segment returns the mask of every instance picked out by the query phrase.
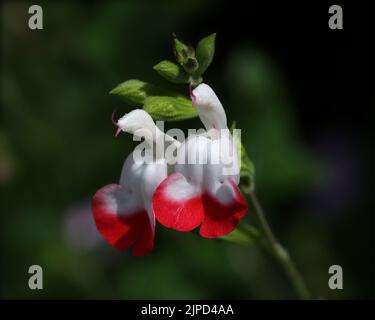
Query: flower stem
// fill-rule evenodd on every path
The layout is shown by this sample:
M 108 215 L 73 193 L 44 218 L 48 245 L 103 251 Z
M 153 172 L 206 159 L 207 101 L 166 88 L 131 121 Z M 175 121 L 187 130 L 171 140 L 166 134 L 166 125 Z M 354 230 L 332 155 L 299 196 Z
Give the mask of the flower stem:
M 268 242 L 269 248 L 276 259 L 280 264 L 291 283 L 296 293 L 300 299 L 310 299 L 311 296 L 307 288 L 301 275 L 298 271 L 290 257 L 288 252 L 276 239 L 265 216 L 262 208 L 254 192 L 252 191 L 248 193 L 253 204 L 255 213 L 258 218 L 263 232 L 265 236 L 266 241 Z

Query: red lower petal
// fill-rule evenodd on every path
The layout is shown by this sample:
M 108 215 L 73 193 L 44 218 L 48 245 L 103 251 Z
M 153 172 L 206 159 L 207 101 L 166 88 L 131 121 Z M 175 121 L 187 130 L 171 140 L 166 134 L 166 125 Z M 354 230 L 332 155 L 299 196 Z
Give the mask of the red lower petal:
M 170 193 L 174 190 L 178 192 L 178 189 L 191 188 L 191 187 L 182 174 L 178 173 L 174 173 L 164 180 L 155 191 L 153 197 L 153 209 L 156 219 L 163 225 L 169 228 L 180 231 L 191 231 L 202 223 L 204 216 L 204 212 L 202 200 L 200 193 L 192 193 L 179 199 L 178 197 L 171 197 Z
M 144 210 L 139 210 L 130 213 L 113 211 L 113 207 L 109 203 L 110 201 L 115 202 L 120 202 L 119 192 L 121 192 L 121 185 L 111 184 L 98 190 L 92 200 L 92 209 L 96 225 L 99 231 L 102 235 L 110 244 L 118 249 L 123 250 L 135 244 L 134 255 L 145 255 L 151 250 L 154 237 L 154 231 L 150 224 L 147 212 Z M 118 208 L 119 206 L 114 206 Z
M 229 180 L 229 182 L 234 192 L 234 197 L 232 201 L 226 204 L 221 203 L 212 195 L 206 192 L 203 196 L 205 211 L 205 217 L 199 231 L 200 235 L 207 238 L 214 238 L 228 234 L 236 228 L 240 220 L 245 214 L 248 208 L 246 200 L 235 183 Z
M 134 256 L 144 256 L 148 254 L 153 248 L 155 233 L 155 227 L 150 224 L 149 220 L 147 224 L 145 222 L 143 230 L 134 246 L 133 253 Z

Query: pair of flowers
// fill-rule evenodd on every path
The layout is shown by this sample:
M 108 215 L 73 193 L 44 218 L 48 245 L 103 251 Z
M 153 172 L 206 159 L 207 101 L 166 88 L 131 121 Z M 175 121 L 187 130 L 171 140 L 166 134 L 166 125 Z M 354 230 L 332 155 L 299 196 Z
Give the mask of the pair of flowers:
M 177 152 L 177 162 L 172 167 L 162 154 L 155 154 L 152 162 L 146 162 L 135 157 L 135 151 L 128 156 L 123 166 L 119 184 L 109 184 L 98 190 L 92 199 L 92 209 L 97 228 L 104 238 L 113 246 L 119 249 L 133 248 L 133 254 L 137 256 L 146 255 L 152 250 L 155 234 L 155 220 L 166 227 L 181 231 L 190 231 L 200 226 L 199 232 L 202 237 L 211 238 L 222 236 L 234 230 L 247 210 L 247 203 L 239 189 L 239 166 L 237 153 L 233 155 L 232 165 L 238 168 L 228 173 L 225 169 L 226 163 L 222 157 L 222 145 L 233 146 L 233 141 L 228 129 L 225 111 L 213 90 L 207 84 L 201 84 L 190 93 L 192 101 L 206 130 L 204 134 L 193 136 L 181 143 L 160 131 L 148 113 L 140 109 L 133 110 L 114 123 L 118 126 L 117 135 L 121 130 L 138 136 L 140 131 L 147 130 L 153 134 L 144 134 L 145 142 L 150 145 L 157 144 L 164 140 L 175 145 Z M 191 164 L 187 158 L 191 156 L 206 159 L 205 163 L 199 162 Z

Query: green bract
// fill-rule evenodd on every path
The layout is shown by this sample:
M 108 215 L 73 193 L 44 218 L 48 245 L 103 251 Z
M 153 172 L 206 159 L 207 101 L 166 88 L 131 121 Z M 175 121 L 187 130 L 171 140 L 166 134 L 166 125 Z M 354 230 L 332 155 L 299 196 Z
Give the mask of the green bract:
M 196 52 L 196 56 L 199 63 L 199 68 L 197 69 L 196 74 L 201 75 L 203 74 L 211 63 L 213 59 L 215 51 L 215 43 L 216 33 L 214 33 L 200 40 L 197 46 Z
M 110 91 L 110 94 L 115 94 L 119 96 L 128 103 L 133 106 L 141 106 L 146 98 L 148 96 L 157 93 L 154 91 L 160 91 L 156 87 L 145 82 L 138 80 L 128 80 L 120 84 Z
M 110 93 L 117 95 L 131 106 L 142 107 L 152 116 L 154 120 L 174 121 L 193 118 L 198 116 L 197 110 L 192 105 L 189 99 L 178 93 L 164 89 L 140 80 L 132 79 L 124 82 L 115 87 Z M 212 61 L 215 50 L 215 40 L 216 34 L 214 33 L 200 40 L 197 47 L 197 51 L 191 46 L 185 44 L 175 37 L 174 40 L 174 53 L 178 64 L 168 60 L 164 60 L 155 65 L 153 68 L 160 75 L 167 80 L 173 83 L 182 84 L 190 84 L 195 87 L 203 81 L 202 75 L 206 70 Z M 247 159 L 242 157 L 241 178 L 253 176 L 252 164 Z M 242 154 L 246 155 L 244 149 Z
M 179 94 L 156 86 L 136 79 L 132 79 L 124 82 L 120 84 L 110 91 L 110 94 L 115 94 L 128 103 L 132 106 L 142 106 L 144 103 L 147 97 L 154 96 L 178 96 Z
M 169 81 L 175 83 L 189 83 L 190 79 L 190 77 L 181 67 L 176 64 L 172 62 L 167 60 L 163 60 L 153 67 L 153 69 L 157 71 L 160 75 Z
M 197 110 L 192 106 L 191 100 L 178 93 L 160 88 L 151 84 L 138 80 L 133 79 L 124 82 L 114 88 L 110 93 L 118 95 L 125 101 L 131 105 L 141 107 L 149 113 L 154 120 L 174 121 L 193 118 L 198 116 Z
M 198 116 L 197 110 L 192 106 L 192 101 L 184 97 L 155 96 L 146 99 L 143 108 L 146 111 L 151 115 L 154 120 L 175 121 L 193 118 Z

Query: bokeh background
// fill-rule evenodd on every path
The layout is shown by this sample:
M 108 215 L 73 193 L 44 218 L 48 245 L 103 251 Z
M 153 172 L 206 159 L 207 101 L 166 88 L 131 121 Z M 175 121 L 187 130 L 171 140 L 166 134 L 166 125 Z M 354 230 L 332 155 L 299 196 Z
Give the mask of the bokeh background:
M 179 4 L 175 1 L 101 1 L 91 3 L 67 1 L 38 1 L 44 12 L 44 30 L 28 30 L 28 7 L 33 3 L 25 1 L 3 1 L 1 5 L 0 207 L 1 213 L 0 237 L 1 241 L 0 298 L 137 298 L 204 299 L 216 298 L 275 299 L 295 297 L 280 268 L 256 247 L 244 247 L 217 240 L 202 239 L 192 233 L 178 233 L 157 225 L 155 248 L 148 257 L 134 258 L 128 251 L 120 253 L 105 243 L 96 230 L 90 211 L 90 200 L 95 191 L 104 185 L 118 180 L 123 161 L 134 145 L 129 134 L 116 139 L 109 115 L 117 108 L 120 114 L 132 108 L 107 92 L 121 82 L 133 78 L 169 87 L 151 68 L 162 59 L 172 59 L 172 32 L 193 46 L 201 37 L 217 31 L 216 55 L 204 79 L 214 88 L 226 109 L 230 121 L 235 120 L 242 131 L 242 140 L 256 167 L 256 190 L 277 237 L 287 247 L 315 297 L 329 299 L 374 297 L 374 260 L 373 140 L 374 11 L 371 5 L 344 4 L 344 31 L 328 29 L 328 2 L 319 5 L 312 1 L 296 4 L 251 2 L 247 6 L 232 1 L 224 5 L 217 1 L 189 0 Z M 331 291 L 328 287 L 328 267 L 334 264 L 340 264 L 344 271 L 344 290 Z M 27 269 L 33 264 L 40 264 L 44 271 L 44 290 L 29 290 Z M 201 128 L 199 119 L 167 124 L 184 128 Z M 187 87 L 175 85 L 173 89 L 187 94 Z M 245 219 L 256 226 L 256 220 L 251 212 Z

